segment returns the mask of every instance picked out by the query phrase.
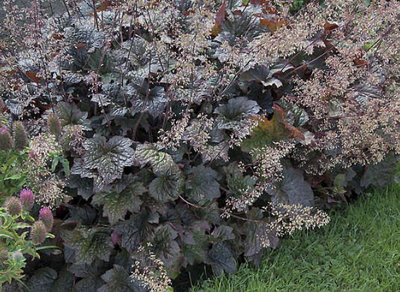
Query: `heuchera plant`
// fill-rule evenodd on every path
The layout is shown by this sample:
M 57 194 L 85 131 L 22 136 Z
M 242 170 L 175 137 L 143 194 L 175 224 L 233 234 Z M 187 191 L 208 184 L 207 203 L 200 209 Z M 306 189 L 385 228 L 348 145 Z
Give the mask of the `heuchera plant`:
M 400 4 L 396 1 L 311 1 L 301 9 L 278 1 L 259 0 L 241 1 L 193 1 L 189 0 L 145 1 L 64 1 L 66 12 L 44 18 L 47 12 L 41 1 L 35 0 L 25 11 L 6 0 L 7 16 L 4 27 L 7 37 L 3 49 L 1 82 L 5 113 L 8 119 L 23 118 L 33 122 L 31 132 L 37 134 L 48 130 L 71 164 L 71 176 L 65 178 L 66 193 L 74 199 L 58 208 L 65 222 L 60 233 L 63 242 L 66 271 L 47 270 L 47 282 L 52 287 L 63 284 L 80 291 L 89 286 L 104 292 L 122 288 L 128 291 L 152 290 L 170 285 L 165 275 L 175 279 L 183 270 L 206 264 L 215 274 L 235 272 L 237 260 L 244 259 L 258 264 L 264 248 L 276 248 L 280 237 L 302 228 L 314 228 L 328 224 L 329 217 L 319 209 L 329 208 L 372 186 L 382 186 L 392 180 L 400 147 L 399 131 L 400 95 L 398 86 L 400 47 L 398 33 L 400 26 Z M 161 267 L 159 285 L 147 265 Z M 152 259 L 137 256 L 137 250 L 146 250 Z M 0 131 L 0 137 L 8 138 L 7 133 Z

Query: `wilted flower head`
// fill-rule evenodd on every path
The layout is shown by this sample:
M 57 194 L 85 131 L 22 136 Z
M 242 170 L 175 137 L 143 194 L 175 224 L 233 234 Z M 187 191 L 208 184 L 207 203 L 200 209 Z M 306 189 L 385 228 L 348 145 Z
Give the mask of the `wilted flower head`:
M 48 166 L 51 160 L 53 155 L 62 155 L 62 150 L 56 140 L 55 135 L 46 135 L 40 134 L 30 141 L 30 148 L 28 164 L 28 167 L 32 174 L 29 178 L 29 183 L 37 188 L 37 192 L 35 194 L 35 202 L 41 205 L 46 205 L 51 208 L 61 201 L 65 198 L 65 194 L 63 193 L 64 183 L 54 174 L 52 172 Z
M 34 199 L 33 192 L 29 189 L 26 188 L 26 189 L 21 190 L 20 194 L 20 198 L 22 203 L 22 206 L 23 210 L 30 211 L 32 208 L 34 203 Z
M 16 250 L 18 251 L 14 251 L 12 254 L 12 256 L 13 260 L 18 261 L 24 260 L 24 257 L 22 253 L 20 252 L 22 251 Z
M 0 150 L 8 150 L 12 148 L 12 138 L 7 128 L 8 127 L 1 127 L 0 130 Z
M 56 114 L 51 114 L 48 116 L 47 125 L 48 129 L 51 134 L 58 138 L 61 135 L 62 127 L 60 120 Z
M 22 122 L 18 121 L 14 123 L 13 131 L 14 133 L 14 145 L 15 149 L 20 150 L 26 149 L 25 148 L 27 145 L 28 147 L 28 136 L 24 126 Z
M 5 205 L 5 207 L 8 214 L 14 216 L 21 214 L 22 208 L 22 204 L 20 199 L 16 197 L 10 197 L 6 200 Z
M 44 166 L 47 162 L 50 156 L 53 154 L 61 153 L 61 149 L 56 140 L 54 135 L 40 135 L 31 140 L 30 143 L 30 150 L 31 150 L 29 154 L 30 158 L 36 160 L 37 165 L 42 165 Z
M 0 112 L 3 112 L 4 111 L 6 107 L 5 106 L 3 99 L 0 97 Z
M 168 291 L 173 288 L 171 288 L 171 281 L 166 270 L 165 265 L 162 260 L 157 257 L 151 249 L 152 247 L 151 243 L 147 243 L 147 245 L 139 247 L 135 254 L 135 261 L 133 267 L 132 265 L 133 271 L 130 276 L 132 280 L 138 281 L 143 288 L 147 288 L 149 291 Z
M 43 207 L 39 212 L 39 219 L 43 222 L 45 226 L 47 231 L 49 231 L 52 229 L 54 221 L 53 217 L 52 212 L 49 207 Z
M 43 243 L 46 237 L 46 228 L 45 224 L 41 221 L 36 221 L 33 225 L 31 229 L 31 238 L 32 242 L 36 245 Z

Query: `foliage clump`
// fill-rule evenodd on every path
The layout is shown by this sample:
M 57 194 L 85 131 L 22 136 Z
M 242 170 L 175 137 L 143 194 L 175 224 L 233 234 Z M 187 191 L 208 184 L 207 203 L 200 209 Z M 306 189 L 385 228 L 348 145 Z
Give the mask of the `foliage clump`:
M 34 1 L 27 10 L 18 9 L 8 0 L 5 30 L 9 39 L 0 61 L 3 65 L 0 77 L 5 109 L 2 114 L 6 120 L 29 119 L 31 125 L 27 132 L 34 137 L 30 143 L 30 156 L 39 172 L 34 172 L 32 183 L 38 187 L 35 199 L 54 208 L 58 206 L 65 224 L 60 233 L 64 247 L 64 260 L 71 275 L 71 284 L 79 287 L 91 283 L 97 287 L 116 287 L 115 275 L 124 269 L 122 286 L 135 291 L 139 287 L 124 276 L 132 272 L 132 255 L 152 241 L 154 258 L 161 261 L 169 278 L 176 278 L 182 270 L 206 263 L 216 274 L 236 272 L 236 261 L 242 256 L 257 264 L 265 247 L 276 248 L 280 237 L 297 229 L 320 227 L 330 220 L 321 209 L 332 207 L 369 187 L 384 185 L 393 178 L 393 169 L 400 151 L 399 127 L 400 95 L 398 75 L 400 71 L 400 43 L 396 34 L 400 27 L 400 4 L 396 1 L 311 1 L 297 1 L 294 6 L 282 1 L 101 1 L 66 1 L 65 13 L 43 18 L 44 9 L 40 1 Z M 0 148 L 8 152 L 12 137 L 4 126 L 0 131 Z M 94 270 L 90 275 L 80 272 L 86 264 Z M 66 204 L 62 191 L 64 187 L 71 200 Z M 26 25 L 16 25 L 15 19 L 25 20 Z

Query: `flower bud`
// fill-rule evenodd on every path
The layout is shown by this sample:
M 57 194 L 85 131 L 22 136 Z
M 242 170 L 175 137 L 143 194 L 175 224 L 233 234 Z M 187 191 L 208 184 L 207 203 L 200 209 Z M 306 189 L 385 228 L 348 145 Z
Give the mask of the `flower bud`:
M 111 240 L 114 246 L 115 246 L 120 243 L 121 239 L 122 236 L 116 232 L 114 230 L 111 234 Z
M 32 208 L 34 203 L 34 199 L 33 192 L 29 189 L 22 189 L 20 193 L 20 197 L 22 204 L 22 206 L 23 210 L 28 211 L 30 211 Z
M 3 112 L 7 111 L 7 107 L 4 103 L 4 101 L 0 96 L 0 113 L 5 113 Z
M 19 261 L 25 260 L 24 259 L 24 257 L 22 253 L 20 252 L 22 251 L 16 250 L 18 251 L 14 251 L 12 254 L 12 258 L 13 260 L 18 262 Z
M 6 249 L 0 249 L 0 260 L 1 262 L 5 262 L 8 258 L 8 253 Z
M 5 111 L 6 111 L 6 107 L 2 98 L 0 96 L 0 111 L 1 113 Z
M 23 150 L 24 149 L 28 146 L 28 136 L 24 126 L 22 122 L 18 121 L 14 123 L 13 131 L 14 133 L 14 145 L 15 149 L 19 150 Z
M 43 207 L 39 212 L 39 219 L 43 222 L 45 226 L 47 231 L 50 232 L 53 226 L 54 221 L 53 217 L 52 212 L 49 207 Z
M 31 229 L 31 238 L 32 242 L 36 245 L 43 243 L 46 237 L 46 232 L 47 234 L 46 228 L 43 222 L 41 221 L 36 221 L 33 225 Z
M 6 200 L 5 204 L 5 208 L 8 214 L 12 216 L 16 216 L 21 214 L 22 208 L 22 204 L 20 199 L 16 197 L 10 197 Z
M 61 123 L 57 115 L 55 114 L 50 114 L 48 117 L 47 124 L 49 132 L 55 136 L 57 139 L 61 134 L 62 128 Z
M 8 150 L 12 148 L 12 139 L 10 134 L 7 128 L 6 127 L 2 127 L 1 129 L 0 127 L 0 150 Z

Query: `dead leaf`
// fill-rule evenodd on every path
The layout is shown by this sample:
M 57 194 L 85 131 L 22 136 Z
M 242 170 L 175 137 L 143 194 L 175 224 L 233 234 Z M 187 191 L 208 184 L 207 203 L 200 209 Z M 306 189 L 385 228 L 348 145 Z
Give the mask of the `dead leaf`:
M 339 27 L 339 25 L 338 24 L 333 22 L 331 23 L 327 21 L 326 21 L 324 25 L 324 30 L 327 31 L 331 31 Z
M 289 24 L 290 23 L 286 20 L 274 19 L 260 19 L 260 25 L 264 27 L 266 27 L 272 32 L 270 33 L 275 33 L 278 29 Z
M 62 34 L 54 33 L 53 32 L 52 36 L 54 39 L 59 40 L 63 39 L 64 37 Z
M 270 14 L 278 14 L 278 11 L 271 5 L 269 0 L 250 0 L 250 3 L 253 5 L 261 6 L 262 8 L 263 13 Z
M 11 70 L 6 71 L 6 72 L 8 75 L 12 75 L 16 73 L 17 71 L 18 70 L 13 69 Z
M 99 8 L 96 9 L 97 12 L 106 11 L 108 7 L 108 5 L 109 7 L 111 3 L 110 0 L 106 0 L 102 2 Z
M 81 50 L 85 48 L 86 47 L 86 43 L 79 43 L 74 46 L 79 50 Z
M 29 71 L 27 71 L 26 73 L 25 71 L 25 75 L 32 81 L 36 83 L 40 83 L 42 80 L 43 79 L 37 76 L 37 72 Z
M 368 66 L 369 62 L 368 64 L 368 61 L 365 60 L 360 58 L 356 58 L 354 61 L 354 64 L 357 66 L 361 67 Z
M 226 14 L 226 0 L 224 0 L 216 15 L 216 19 L 215 24 L 212 29 L 211 34 L 215 37 L 218 35 L 222 27 L 222 24 L 225 18 Z

